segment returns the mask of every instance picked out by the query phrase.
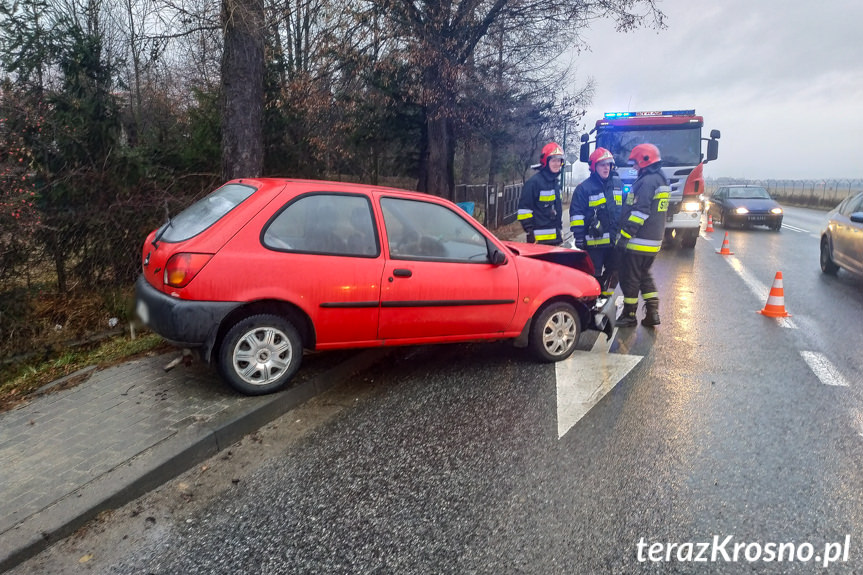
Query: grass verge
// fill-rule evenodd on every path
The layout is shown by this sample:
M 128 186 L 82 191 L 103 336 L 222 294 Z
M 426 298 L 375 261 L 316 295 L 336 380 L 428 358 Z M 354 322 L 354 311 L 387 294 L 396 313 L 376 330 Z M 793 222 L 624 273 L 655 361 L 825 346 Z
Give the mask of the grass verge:
M 24 401 L 40 394 L 40 388 L 87 367 L 93 366 L 100 369 L 137 357 L 161 353 L 174 348 L 159 336 L 152 333 L 147 333 L 135 339 L 119 336 L 103 341 L 97 345 L 87 348 L 68 349 L 59 356 L 51 359 L 12 366 L 0 370 L 0 411 L 5 411 Z M 88 375 L 71 378 L 63 384 L 52 387 L 50 391 L 55 391 L 73 386 L 87 379 Z

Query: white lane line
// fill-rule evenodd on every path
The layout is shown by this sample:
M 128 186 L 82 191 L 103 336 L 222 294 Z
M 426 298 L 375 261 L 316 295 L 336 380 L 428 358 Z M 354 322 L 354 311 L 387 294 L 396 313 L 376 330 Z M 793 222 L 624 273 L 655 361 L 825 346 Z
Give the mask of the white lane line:
M 760 300 L 766 303 L 769 296 L 770 289 L 753 276 L 743 265 L 738 258 L 731 256 L 723 256 L 732 268 L 741 278 L 753 294 Z M 796 324 L 788 317 L 782 318 L 774 318 L 781 327 L 793 329 L 797 329 Z
M 784 223 L 783 222 L 782 227 L 789 230 L 800 233 L 810 233 L 809 230 L 804 229 L 793 226 Z
M 849 383 L 835 367 L 824 354 L 818 352 L 804 351 L 799 352 L 814 373 L 824 385 L 849 387 Z

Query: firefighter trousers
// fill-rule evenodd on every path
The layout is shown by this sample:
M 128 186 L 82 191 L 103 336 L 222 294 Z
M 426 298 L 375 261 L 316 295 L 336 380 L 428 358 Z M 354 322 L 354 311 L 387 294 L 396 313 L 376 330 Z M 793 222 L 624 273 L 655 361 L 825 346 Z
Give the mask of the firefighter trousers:
M 589 246 L 586 250 L 594 266 L 594 276 L 600 284 L 603 296 L 609 296 L 613 294 L 618 282 L 617 263 L 618 255 L 613 247 L 590 248 Z
M 651 273 L 651 267 L 655 258 L 655 254 L 642 254 L 627 250 L 622 255 L 622 259 L 620 263 L 619 280 L 624 299 L 624 304 L 637 305 L 639 292 L 646 303 L 649 300 L 658 300 L 658 293 L 656 285 Z

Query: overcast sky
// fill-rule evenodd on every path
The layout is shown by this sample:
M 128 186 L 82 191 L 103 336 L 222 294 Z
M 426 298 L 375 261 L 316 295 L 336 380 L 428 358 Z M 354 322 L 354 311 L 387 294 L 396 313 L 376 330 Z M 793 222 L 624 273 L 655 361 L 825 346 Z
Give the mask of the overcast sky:
M 659 0 L 660 9 L 667 15 L 667 29 L 617 33 L 609 22 L 596 22 L 584 33 L 592 49 L 575 57 L 576 81 L 581 84 L 590 76 L 596 81 L 596 92 L 586 120 L 589 129 L 604 112 L 694 108 L 705 120 L 704 138 L 712 128 L 721 130 L 719 159 L 705 166 L 705 177 L 727 176 L 754 179 L 782 179 L 863 178 L 863 0 Z

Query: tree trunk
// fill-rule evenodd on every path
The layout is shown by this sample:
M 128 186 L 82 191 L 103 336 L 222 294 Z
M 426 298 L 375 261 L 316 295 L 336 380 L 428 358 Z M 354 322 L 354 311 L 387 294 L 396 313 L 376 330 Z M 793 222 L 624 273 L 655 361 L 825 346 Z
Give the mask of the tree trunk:
M 439 59 L 427 67 L 423 74 L 423 91 L 425 100 L 426 122 L 425 142 L 427 155 L 421 159 L 418 190 L 452 200 L 454 196 L 455 178 L 454 174 L 455 140 L 451 123 L 451 119 L 456 107 L 455 81 L 452 77 L 454 68 L 450 63 L 446 62 L 439 50 L 431 50 Z
M 222 175 L 225 180 L 243 177 L 258 177 L 262 174 L 264 157 L 263 128 L 264 75 L 264 9 L 263 0 L 223 0 L 222 15 L 224 34 L 224 50 L 222 62 L 222 81 L 223 97 L 222 120 Z
M 501 150 L 501 146 L 498 138 L 492 137 L 489 144 L 490 148 L 490 155 L 488 179 L 488 184 L 492 186 L 496 185 L 496 178 L 500 168 Z
M 464 185 L 469 185 L 472 183 L 473 163 L 474 156 L 473 139 L 465 136 L 463 146 L 463 153 L 462 172 L 461 183 Z
M 426 192 L 435 195 L 449 199 L 453 198 L 454 178 L 451 161 L 449 160 L 451 156 L 449 148 L 450 139 L 448 120 L 438 114 L 438 117 L 430 117 L 428 121 L 428 160 Z

